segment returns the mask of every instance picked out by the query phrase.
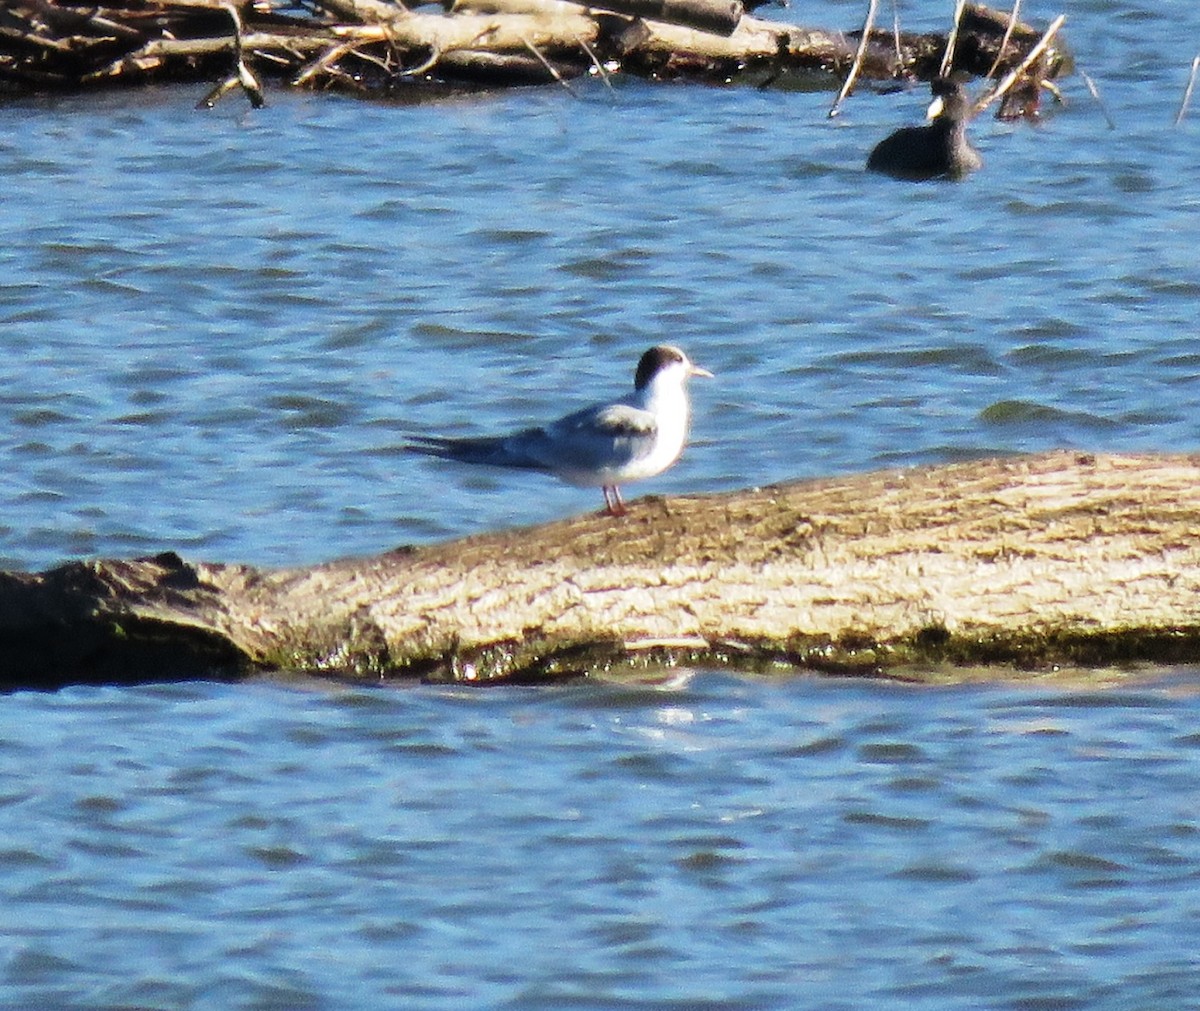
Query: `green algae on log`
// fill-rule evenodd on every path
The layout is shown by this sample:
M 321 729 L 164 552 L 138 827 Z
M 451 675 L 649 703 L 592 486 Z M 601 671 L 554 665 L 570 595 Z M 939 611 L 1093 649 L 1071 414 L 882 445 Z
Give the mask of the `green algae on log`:
M 920 676 L 920 667 L 997 665 L 997 676 L 1046 665 L 1200 661 L 1200 456 L 1054 453 L 860 474 L 716 495 L 638 499 L 623 519 L 598 514 L 295 570 L 183 561 L 171 552 L 148 559 L 77 562 L 43 573 L 0 573 L 0 683 L 7 687 L 240 675 L 271 669 L 319 671 L 364 678 L 401 677 L 472 681 L 553 679 L 633 664 L 675 662 L 749 670 L 808 669 L 840 673 Z

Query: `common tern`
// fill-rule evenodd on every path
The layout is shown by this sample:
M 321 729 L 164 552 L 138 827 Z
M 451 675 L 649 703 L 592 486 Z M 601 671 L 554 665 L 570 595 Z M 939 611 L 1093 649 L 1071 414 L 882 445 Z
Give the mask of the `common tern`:
M 680 456 L 687 440 L 690 421 L 690 403 L 686 384 L 692 376 L 712 377 L 712 373 L 692 363 L 680 348 L 662 344 L 647 350 L 641 357 L 636 370 L 633 394 L 617 401 L 583 408 L 541 427 L 533 427 L 502 436 L 471 438 L 417 437 L 409 448 L 428 455 L 463 462 L 546 472 L 576 487 L 602 487 L 608 514 L 618 516 L 627 512 L 618 485 L 658 475 L 674 464 Z
M 874 148 L 867 161 L 867 169 L 903 179 L 922 180 L 944 177 L 959 180 L 982 166 L 982 159 L 966 138 L 966 125 L 970 117 L 968 97 L 958 77 L 938 77 L 931 82 L 932 101 L 927 112 L 928 125 L 901 128 L 887 137 Z

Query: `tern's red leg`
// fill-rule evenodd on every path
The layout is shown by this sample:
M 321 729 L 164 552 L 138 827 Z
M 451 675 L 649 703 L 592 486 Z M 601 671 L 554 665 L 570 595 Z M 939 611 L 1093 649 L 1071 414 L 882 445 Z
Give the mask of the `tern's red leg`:
M 603 486 L 602 490 L 605 498 L 606 506 L 606 511 L 609 515 L 616 516 L 622 516 L 626 514 L 626 508 L 617 486 Z

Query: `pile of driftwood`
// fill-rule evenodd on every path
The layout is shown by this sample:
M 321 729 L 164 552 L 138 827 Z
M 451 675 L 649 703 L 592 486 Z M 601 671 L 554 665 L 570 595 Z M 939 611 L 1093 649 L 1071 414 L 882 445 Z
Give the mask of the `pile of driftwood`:
M 1041 33 L 1004 13 L 968 3 L 949 32 L 923 33 L 871 29 L 872 15 L 860 32 L 829 31 L 765 20 L 744 13 L 751 0 L 610 0 L 586 6 L 561 0 L 447 0 L 447 8 L 407 8 L 397 0 L 111 0 L 8 0 L 0 5 L 0 88 L 11 91 L 74 90 L 98 85 L 163 80 L 219 80 L 207 103 L 238 87 L 260 105 L 266 77 L 296 86 L 388 94 L 411 88 L 474 87 L 569 81 L 583 75 L 624 73 L 657 80 L 764 82 L 817 74 L 836 82 L 852 75 L 864 81 L 928 80 L 942 70 L 948 47 L 954 52 L 951 68 L 977 76 L 994 76 L 1016 68 L 1037 44 Z M 1064 67 L 1064 52 L 1050 44 L 1028 71 L 1037 82 L 1053 78 Z

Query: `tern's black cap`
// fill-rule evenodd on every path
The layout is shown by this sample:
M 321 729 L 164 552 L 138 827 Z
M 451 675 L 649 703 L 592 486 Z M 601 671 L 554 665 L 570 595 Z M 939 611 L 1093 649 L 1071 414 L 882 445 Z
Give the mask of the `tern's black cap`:
M 640 390 L 644 389 L 661 369 L 671 364 L 685 364 L 688 360 L 681 350 L 669 345 L 658 345 L 651 348 L 642 355 L 635 374 L 635 389 Z

